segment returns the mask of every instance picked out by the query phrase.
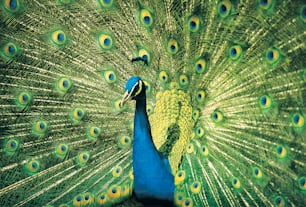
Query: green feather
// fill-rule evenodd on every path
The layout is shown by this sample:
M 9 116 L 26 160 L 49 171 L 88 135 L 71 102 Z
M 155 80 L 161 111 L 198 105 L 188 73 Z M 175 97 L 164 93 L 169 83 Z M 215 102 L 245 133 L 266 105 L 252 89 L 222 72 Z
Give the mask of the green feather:
M 133 194 L 134 176 L 132 166 L 134 104 L 120 106 L 126 80 L 131 76 L 140 75 L 146 87 L 147 109 L 153 141 L 162 156 L 168 157 L 174 179 L 175 189 L 173 201 L 175 206 L 305 206 L 306 184 L 305 124 L 306 114 L 306 67 L 305 54 L 306 4 L 303 0 L 291 1 L 262 0 L 250 1 L 224 0 L 209 1 L 199 0 L 190 1 L 144 0 L 117 1 L 113 0 L 61 0 L 49 1 L 1 0 L 0 8 L 0 206 L 145 206 Z M 151 161 L 143 165 L 155 165 Z

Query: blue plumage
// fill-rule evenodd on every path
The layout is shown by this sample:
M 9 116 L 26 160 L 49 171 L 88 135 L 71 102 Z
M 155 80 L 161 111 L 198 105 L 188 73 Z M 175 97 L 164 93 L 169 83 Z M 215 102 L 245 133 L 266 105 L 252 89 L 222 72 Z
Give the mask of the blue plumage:
M 160 155 L 153 143 L 150 126 L 146 110 L 146 99 L 145 86 L 140 77 L 134 76 L 127 81 L 125 89 L 125 95 L 122 101 L 122 103 L 131 98 L 136 100 L 136 106 L 134 122 L 133 158 L 134 186 L 134 192 L 139 199 L 154 199 L 172 201 L 174 197 L 174 178 L 170 171 L 168 159 Z

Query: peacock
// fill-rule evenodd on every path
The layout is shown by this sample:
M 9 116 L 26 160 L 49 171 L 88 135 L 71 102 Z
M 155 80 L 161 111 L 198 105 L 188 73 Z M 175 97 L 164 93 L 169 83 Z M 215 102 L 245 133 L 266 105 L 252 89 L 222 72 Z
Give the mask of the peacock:
M 306 206 L 306 39 L 306 3 L 302 0 L 180 0 L 128 0 L 0 0 L 0 206 L 43 206 L 47 207 L 114 206 L 170 206 L 193 207 L 216 206 L 221 207 L 260 206 Z

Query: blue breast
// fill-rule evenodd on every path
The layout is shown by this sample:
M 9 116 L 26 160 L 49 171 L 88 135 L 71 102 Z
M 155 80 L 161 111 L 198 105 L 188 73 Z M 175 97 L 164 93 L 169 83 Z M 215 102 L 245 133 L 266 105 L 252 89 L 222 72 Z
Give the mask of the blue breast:
M 137 197 L 141 199 L 159 199 L 164 200 L 173 201 L 174 195 L 174 177 L 170 172 L 166 162 L 164 158 L 160 156 L 153 143 L 151 133 L 150 126 L 146 112 L 146 103 L 145 99 L 140 99 L 136 101 L 136 107 L 134 123 L 133 157 L 134 186 L 134 191 Z

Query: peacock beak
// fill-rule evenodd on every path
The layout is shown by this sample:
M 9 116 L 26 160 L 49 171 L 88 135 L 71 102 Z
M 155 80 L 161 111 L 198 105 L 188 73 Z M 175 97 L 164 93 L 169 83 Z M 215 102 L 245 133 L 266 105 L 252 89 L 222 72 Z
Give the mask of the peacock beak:
M 130 99 L 131 95 L 131 92 L 130 94 L 127 90 L 124 94 L 122 99 L 120 103 L 120 107 L 123 107 L 126 102 Z

